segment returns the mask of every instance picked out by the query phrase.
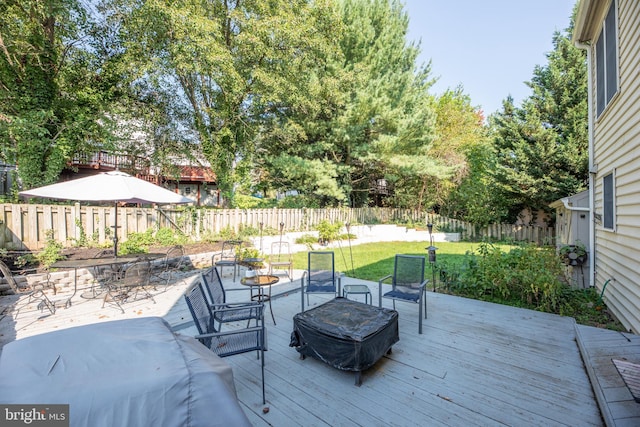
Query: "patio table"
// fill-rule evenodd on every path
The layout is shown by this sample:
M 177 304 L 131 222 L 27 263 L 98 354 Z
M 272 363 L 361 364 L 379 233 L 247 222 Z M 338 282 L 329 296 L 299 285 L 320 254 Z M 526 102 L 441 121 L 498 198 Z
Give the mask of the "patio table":
M 77 280 L 78 276 L 77 273 L 79 268 L 92 268 L 100 266 L 113 265 L 119 265 L 136 262 L 140 258 L 136 255 L 126 255 L 128 256 L 97 258 L 81 259 L 61 260 L 57 261 L 51 265 L 51 268 L 74 269 L 74 290 L 72 295 L 65 301 L 65 308 L 71 306 L 72 302 L 72 298 L 77 294 Z
M 279 282 L 279 277 L 272 275 L 257 275 L 253 277 L 246 277 L 241 279 L 241 284 L 250 287 L 251 301 L 269 302 L 269 308 L 275 326 L 276 323 L 271 304 L 271 289 L 273 285 Z M 268 287 L 268 294 L 263 289 L 263 287 Z M 257 292 L 254 294 L 254 288 L 257 288 Z

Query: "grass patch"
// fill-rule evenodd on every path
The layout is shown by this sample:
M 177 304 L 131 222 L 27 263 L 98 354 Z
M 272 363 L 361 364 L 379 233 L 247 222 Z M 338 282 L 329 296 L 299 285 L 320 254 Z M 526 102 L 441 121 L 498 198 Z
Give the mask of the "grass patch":
M 347 276 L 365 280 L 376 281 L 393 272 L 395 254 L 426 255 L 425 247 L 429 246 L 428 242 L 380 242 L 349 246 L 348 242 L 344 242 L 338 247 L 332 249 L 335 253 L 336 270 L 345 273 Z M 438 263 L 443 262 L 453 265 L 458 265 L 462 264 L 466 251 L 475 251 L 479 247 L 479 243 L 459 242 L 455 243 L 449 242 L 440 242 L 435 246 L 438 247 L 437 256 Z M 294 269 L 307 269 L 307 252 L 298 252 L 293 254 Z M 427 264 L 427 272 L 432 268 Z M 504 244 L 505 249 L 511 247 Z

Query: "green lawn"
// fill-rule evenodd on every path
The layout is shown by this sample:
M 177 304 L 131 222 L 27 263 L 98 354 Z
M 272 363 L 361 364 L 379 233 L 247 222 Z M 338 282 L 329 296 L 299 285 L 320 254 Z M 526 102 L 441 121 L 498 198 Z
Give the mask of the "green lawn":
M 429 242 L 378 242 L 349 246 L 348 241 L 341 241 L 340 247 L 321 250 L 333 250 L 335 254 L 336 271 L 344 272 L 346 276 L 366 280 L 376 281 L 385 276 L 393 273 L 394 254 L 428 255 L 425 248 L 429 246 Z M 438 242 L 433 245 L 437 247 L 437 263 L 457 264 L 461 262 L 466 252 L 475 250 L 479 247 L 480 243 L 458 242 Z M 295 269 L 307 269 L 307 252 L 297 252 L 293 256 Z M 509 250 L 510 246 L 506 245 L 498 245 L 503 246 L 503 250 Z M 430 266 L 427 264 L 427 274 L 430 274 Z

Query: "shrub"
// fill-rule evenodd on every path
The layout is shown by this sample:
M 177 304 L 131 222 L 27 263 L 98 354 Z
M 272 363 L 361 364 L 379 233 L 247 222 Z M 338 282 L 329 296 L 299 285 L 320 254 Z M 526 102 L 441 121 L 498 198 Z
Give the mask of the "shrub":
M 327 220 L 323 220 L 318 223 L 317 227 L 320 242 L 323 244 L 339 239 L 340 235 L 340 230 L 342 227 L 342 223 L 331 223 Z
M 228 226 L 222 229 L 221 229 L 217 236 L 220 240 L 238 240 L 240 236 L 239 235 L 232 227 Z
M 121 243 L 118 248 L 118 254 L 123 255 L 134 253 L 143 253 L 148 252 L 148 247 L 153 245 L 155 242 L 152 229 L 148 229 L 142 233 L 133 233 L 129 234 L 127 240 Z
M 262 255 L 259 250 L 259 249 L 251 247 L 242 247 L 237 255 L 239 259 L 260 258 L 262 257 Z
M 295 243 L 298 244 L 303 244 L 307 245 L 315 243 L 317 243 L 318 239 L 318 237 L 312 234 L 305 234 L 295 239 Z
M 64 259 L 64 256 L 62 255 L 63 245 L 59 242 L 54 239 L 54 230 L 46 230 L 46 243 L 44 248 L 42 251 L 35 255 L 35 259 L 42 265 L 47 268 L 54 263 L 59 260 Z
M 158 230 L 155 234 L 154 239 L 156 244 L 162 246 L 171 246 L 186 243 L 188 240 L 186 236 L 177 232 L 172 229 L 167 227 L 163 227 Z
M 558 312 L 562 294 L 567 287 L 559 278 L 562 277 L 562 266 L 553 248 L 549 247 L 540 248 L 532 245 L 525 245 L 514 248 L 508 252 L 504 252 L 499 248 L 487 243 L 482 243 L 477 253 L 467 253 L 459 272 L 459 279 L 449 284 L 453 291 L 462 295 L 484 300 L 508 302 L 513 305 L 521 305 L 549 312 Z
M 253 209 L 270 208 L 276 206 L 276 200 L 272 199 L 262 198 L 246 195 L 240 194 L 236 194 L 234 198 L 234 207 L 242 209 Z
M 316 199 L 309 197 L 301 195 L 295 196 L 287 196 L 279 200 L 276 207 L 288 209 L 313 208 L 320 208 L 320 202 Z

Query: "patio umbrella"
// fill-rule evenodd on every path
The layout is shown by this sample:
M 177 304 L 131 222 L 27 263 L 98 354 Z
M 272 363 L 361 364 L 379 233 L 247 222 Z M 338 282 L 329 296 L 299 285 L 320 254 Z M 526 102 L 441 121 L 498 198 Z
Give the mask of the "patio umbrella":
M 126 173 L 116 170 L 73 180 L 36 188 L 20 192 L 19 195 L 27 198 L 36 197 L 51 199 L 102 202 L 115 202 L 114 239 L 114 252 L 117 256 L 117 202 L 134 203 L 181 204 L 194 202 L 194 200 L 185 197 L 154 184 L 137 178 Z

